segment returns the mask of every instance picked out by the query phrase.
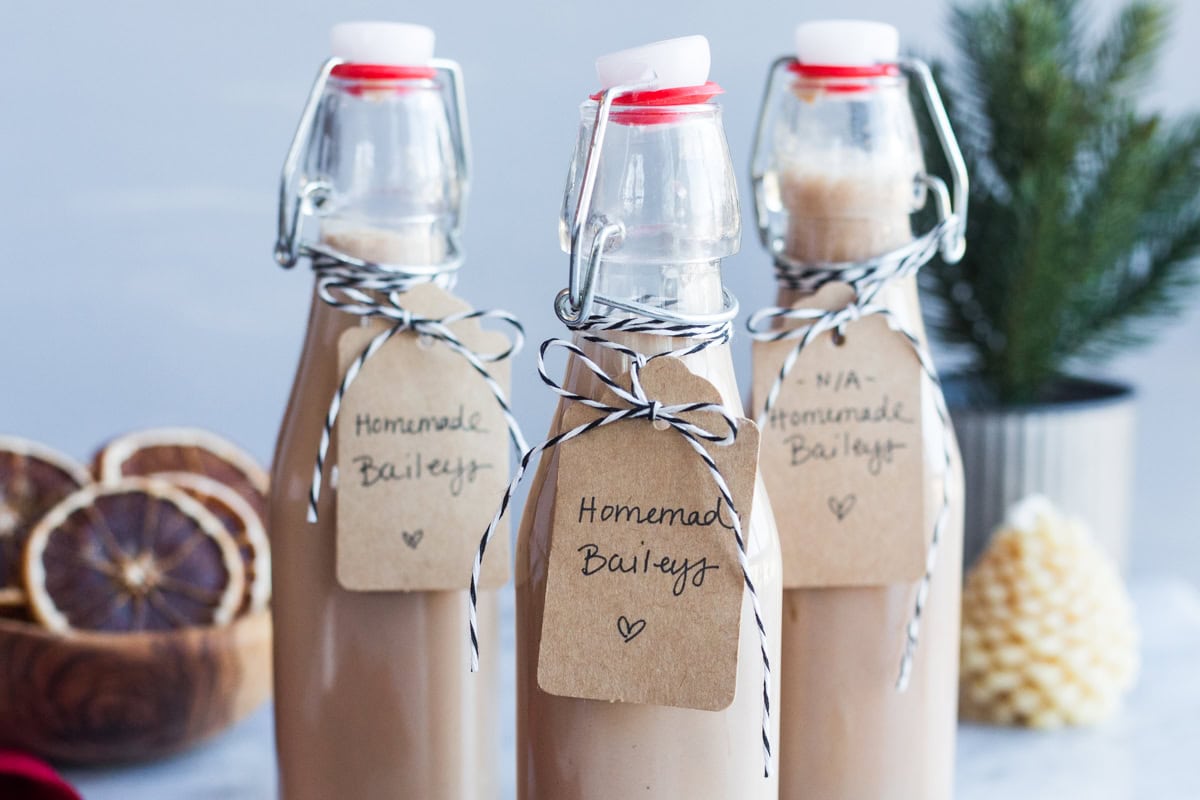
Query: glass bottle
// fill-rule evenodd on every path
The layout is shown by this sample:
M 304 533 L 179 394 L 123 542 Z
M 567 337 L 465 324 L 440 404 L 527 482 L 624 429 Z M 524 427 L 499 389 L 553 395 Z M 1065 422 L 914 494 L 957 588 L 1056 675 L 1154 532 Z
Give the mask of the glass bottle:
M 499 795 L 495 771 L 497 708 L 494 664 L 482 676 L 468 674 L 469 651 L 463 629 L 467 613 L 467 592 L 359 592 L 342 589 L 335 576 L 336 445 L 330 448 L 317 524 L 306 521 L 307 499 L 324 418 L 339 382 L 338 339 L 344 330 L 365 322 L 326 303 L 314 293 L 300 362 L 279 436 L 272 477 L 270 516 L 273 549 L 275 709 L 281 797 L 288 800 L 342 798 L 494 798 Z M 345 60 L 330 69 L 316 109 L 295 195 L 304 198 L 302 212 L 318 221 L 320 247 L 377 264 L 416 267 L 439 266 L 457 258 L 457 233 L 466 186 L 461 138 L 447 87 L 447 62 L 432 62 L 433 32 L 419 26 L 357 23 L 334 27 L 335 54 Z M 488 596 L 479 609 L 484 658 L 498 651 L 496 603 Z
M 777 780 L 764 778 L 761 738 L 762 670 L 750 601 L 743 603 L 736 697 L 730 708 L 719 712 L 585 700 L 550 695 L 538 688 L 537 665 L 546 588 L 547 562 L 558 475 L 557 450 L 545 453 L 532 483 L 519 531 L 516 562 L 518 756 L 518 796 L 524 800 L 603 797 L 776 798 Z M 741 237 L 736 187 L 718 105 L 707 101 L 716 90 L 706 86 L 708 43 L 698 36 L 649 47 L 703 47 L 703 71 L 681 88 L 667 88 L 618 99 L 611 112 L 599 163 L 585 239 L 610 223 L 621 225 L 624 233 L 608 245 L 596 271 L 596 294 L 622 301 L 633 300 L 688 314 L 713 314 L 723 310 L 721 259 L 737 251 Z M 747 539 L 751 576 L 758 589 L 769 634 L 771 659 L 777 658 L 781 569 L 778 543 L 765 490 L 757 480 Z M 569 174 L 560 227 L 563 250 L 572 251 L 571 224 L 579 199 L 584 165 L 597 116 L 596 99 L 582 104 L 580 130 Z M 743 414 L 728 344 L 720 344 L 683 358 L 689 369 L 709 380 L 735 414 Z M 617 333 L 612 338 L 646 355 L 683 348 L 690 340 L 642 334 Z M 596 398 L 604 387 L 589 371 L 569 360 L 563 385 L 569 390 Z M 628 367 L 626 358 L 576 337 L 575 342 L 610 375 L 618 375 Z M 560 400 L 548 435 L 559 433 L 566 404 Z M 600 306 L 598 312 L 620 315 L 620 310 Z
M 864 587 L 788 588 L 784 592 L 781 729 L 781 798 L 951 799 L 956 717 L 963 507 L 961 466 L 951 430 L 949 472 L 945 469 L 942 429 L 927 380 L 922 389 L 922 422 L 926 437 L 927 532 L 942 502 L 943 482 L 950 481 L 950 521 L 941 541 L 908 689 L 896 690 L 899 660 L 917 591 L 916 583 Z M 761 125 L 755 173 L 760 231 L 768 248 L 791 262 L 819 269 L 879 257 L 913 242 L 912 214 L 924 204 L 928 187 L 939 188 L 938 197 L 949 204 L 944 187 L 927 179 L 905 72 L 898 65 L 896 29 L 878 23 L 848 22 L 803 24 L 797 31 L 798 57 L 777 62 Z M 889 283 L 876 298 L 925 342 L 915 276 Z M 781 282 L 776 305 L 789 308 L 807 294 Z M 805 523 L 804 519 L 778 519 L 781 538 Z

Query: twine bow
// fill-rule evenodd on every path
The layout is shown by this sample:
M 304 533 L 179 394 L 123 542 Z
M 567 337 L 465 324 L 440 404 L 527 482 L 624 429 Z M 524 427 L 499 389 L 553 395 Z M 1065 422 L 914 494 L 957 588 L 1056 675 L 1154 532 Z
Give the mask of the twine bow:
M 646 419 L 679 433 L 708 469 L 724 503 L 730 508 L 740 570 L 753 608 L 763 666 L 761 731 L 765 776 L 770 775 L 770 694 L 771 668 L 767 645 L 767 636 L 757 591 L 751 577 L 742 526 L 729 486 L 712 456 L 705 449 L 704 442 L 727 447 L 737 439 L 738 420 L 724 404 L 706 402 L 667 404 L 648 396 L 641 381 L 641 371 L 652 360 L 666 356 L 681 357 L 697 353 L 712 345 L 728 342 L 732 333 L 730 321 L 693 325 L 639 316 L 624 318 L 593 316 L 575 326 L 582 340 L 623 355 L 630 361 L 630 385 L 627 390 L 574 343 L 555 338 L 543 342 L 538 353 L 538 373 L 544 383 L 558 396 L 601 412 L 601 416 L 557 434 L 525 451 L 494 517 L 483 534 L 473 565 L 469 594 L 469 628 L 472 673 L 479 670 L 479 646 L 477 626 L 478 585 L 484 554 L 534 456 L 602 427 L 633 419 Z M 608 403 L 566 389 L 548 374 L 544 358 L 551 349 L 564 349 L 615 395 L 616 403 Z M 694 339 L 689 346 L 650 357 L 600 335 L 615 331 Z M 684 417 L 697 412 L 714 412 L 721 417 L 719 429 L 713 431 Z

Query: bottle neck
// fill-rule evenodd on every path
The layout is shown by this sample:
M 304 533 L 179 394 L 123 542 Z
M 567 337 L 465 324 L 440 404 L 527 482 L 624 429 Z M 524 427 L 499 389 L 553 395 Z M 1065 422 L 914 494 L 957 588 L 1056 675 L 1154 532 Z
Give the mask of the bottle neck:
M 326 87 L 304 158 L 303 170 L 311 190 L 311 213 L 320 229 L 314 234 L 328 248 L 358 260 L 399 267 L 440 265 L 456 256 L 454 233 L 460 222 L 465 185 L 455 158 L 455 140 L 445 103 L 436 83 L 425 77 L 386 79 L 335 79 Z M 325 302 L 314 289 L 304 358 L 308 363 L 337 364 L 337 338 L 346 328 L 372 324 L 370 318 L 347 313 Z
M 378 264 L 420 266 L 439 264 L 446 260 L 452 248 L 448 232 L 431 227 L 426 221 L 418 220 L 410 222 L 394 221 L 384 226 L 370 223 L 356 215 L 340 216 L 321 220 L 321 241 L 334 249 L 353 257 Z
M 740 216 L 735 179 L 719 108 L 715 103 L 653 107 L 614 107 L 600 149 L 592 148 L 598 106 L 591 100 L 584 105 L 560 215 L 560 243 L 564 252 L 590 252 L 594 238 L 605 225 L 618 224 L 622 231 L 605 255 L 608 262 L 626 261 L 633 269 L 660 263 L 699 262 L 736 254 L 740 243 Z M 582 202 L 588 213 L 577 220 Z M 585 175 L 591 176 L 590 187 L 586 187 Z
M 822 209 L 797 200 L 789 208 L 784 249 L 790 259 L 804 263 L 857 262 L 880 256 L 908 244 L 913 237 L 908 209 L 882 206 L 862 215 L 836 215 L 836 209 Z M 804 179 L 798 179 L 792 188 L 799 190 L 819 191 L 818 187 L 802 185 Z M 824 200 L 831 202 L 830 193 L 826 193 Z
M 784 251 L 791 260 L 802 263 L 857 262 L 880 256 L 905 245 L 913 239 L 910 214 L 914 211 L 914 172 L 902 162 L 883 161 L 891 169 L 833 169 L 818 163 L 797 163 L 785 168 L 780 175 L 780 196 L 785 219 Z
M 723 307 L 723 293 L 720 258 L 704 261 L 676 263 L 633 263 L 614 261 L 603 261 L 597 266 L 596 285 L 597 294 L 619 300 L 636 302 L 675 313 L 698 315 L 717 314 Z M 619 316 L 625 313 L 617 310 L 602 308 L 603 312 Z
M 620 300 L 634 301 L 676 313 L 689 314 L 714 314 L 722 309 L 724 300 L 719 260 L 701 262 L 657 264 L 601 263 L 597 276 L 597 294 Z M 728 342 L 712 345 L 680 358 L 691 371 L 711 382 L 721 394 L 723 402 L 738 414 L 744 413 L 735 378 L 731 353 Z M 698 339 L 616 331 L 604 334 L 606 338 L 647 356 L 658 355 L 688 348 L 697 343 Z M 629 359 L 613 350 L 588 341 L 578 334 L 574 338 L 576 344 L 609 375 L 617 377 L 630 368 Z M 568 366 L 564 385 L 569 390 L 592 397 L 599 397 L 605 386 L 588 371 L 572 361 Z M 626 312 L 601 306 L 597 310 L 619 317 L 629 316 Z
M 853 262 L 877 257 L 907 244 L 912 238 L 910 217 L 926 200 L 915 178 L 924 172 L 920 143 L 905 80 L 885 70 L 879 77 L 843 69 L 837 76 L 823 74 L 828 68 L 813 67 L 799 70 L 790 83 L 783 83 L 769 107 L 776 124 L 769 127 L 764 160 L 765 202 L 770 239 L 793 261 L 804 263 Z
M 317 136 L 309 154 L 308 173 L 326 186 L 318 212 L 321 240 L 351 256 L 378 263 L 416 266 L 442 263 L 453 251 L 452 237 L 459 220 L 464 188 L 455 158 L 455 140 L 444 99 L 435 81 L 423 78 L 393 80 L 330 80 L 318 117 Z
M 924 202 L 915 179 L 923 170 L 915 127 L 902 80 L 886 77 L 835 92 L 825 79 L 801 76 L 792 88 L 800 98 L 805 90 L 818 92 L 807 104 L 789 96 L 785 105 L 794 111 L 788 135 L 777 141 L 774 153 L 783 250 L 790 260 L 801 264 L 856 263 L 883 256 L 910 243 L 913 238 L 911 215 Z M 885 289 L 877 299 L 894 307 L 907 307 L 909 293 L 902 285 Z M 780 284 L 780 305 L 791 305 L 806 294 Z
M 902 176 L 833 176 L 796 171 L 783 175 L 782 195 L 786 216 L 785 254 L 796 263 L 860 262 L 884 255 L 908 244 L 913 240 L 909 182 Z M 876 296 L 876 301 L 916 326 L 921 325 L 916 277 L 893 281 Z M 802 301 L 810 294 L 779 282 L 777 305 L 787 308 Z
M 612 112 L 605 139 L 598 153 L 591 150 L 597 105 L 585 103 L 560 217 L 560 237 L 564 252 L 591 252 L 591 233 L 617 222 L 622 232 L 596 269 L 596 296 L 633 302 L 681 315 L 713 315 L 724 306 L 720 266 L 722 258 L 736 252 L 740 241 L 740 217 L 733 169 L 717 104 L 709 103 L 651 108 L 618 108 Z M 728 344 L 714 344 L 682 358 L 686 366 L 715 385 L 728 405 L 741 410 Z M 647 357 L 693 347 L 696 339 L 611 331 L 605 336 Z M 610 375 L 618 377 L 629 368 L 628 358 L 576 336 L 576 343 Z M 572 360 L 565 381 L 570 390 L 598 398 L 605 387 Z M 587 214 L 577 231 L 576 218 L 583 195 L 585 173 L 595 176 L 588 193 Z M 598 301 L 595 313 L 629 316 Z

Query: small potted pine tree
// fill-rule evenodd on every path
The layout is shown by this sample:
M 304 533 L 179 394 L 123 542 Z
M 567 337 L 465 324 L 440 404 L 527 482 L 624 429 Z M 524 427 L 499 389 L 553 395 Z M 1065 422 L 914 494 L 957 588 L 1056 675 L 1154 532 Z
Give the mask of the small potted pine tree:
M 935 261 L 926 267 L 923 284 L 934 329 L 944 344 L 965 354 L 966 369 L 946 383 L 964 459 L 967 485 L 966 559 L 973 560 L 1011 501 L 1039 492 L 1089 522 L 1097 537 L 1123 564 L 1126 550 L 1134 434 L 1133 392 L 1128 386 L 1079 376 L 1119 350 L 1148 341 L 1154 327 L 1181 309 L 1185 289 L 1196 281 L 1200 239 L 1200 117 L 1169 121 L 1140 108 L 1140 91 L 1148 79 L 1168 30 L 1168 10 L 1161 3 L 1141 0 L 1126 4 L 1096 41 L 1087 39 L 1092 8 L 1080 0 L 978 0 L 955 5 L 950 16 L 957 54 L 938 74 L 972 177 L 967 255 L 957 266 Z

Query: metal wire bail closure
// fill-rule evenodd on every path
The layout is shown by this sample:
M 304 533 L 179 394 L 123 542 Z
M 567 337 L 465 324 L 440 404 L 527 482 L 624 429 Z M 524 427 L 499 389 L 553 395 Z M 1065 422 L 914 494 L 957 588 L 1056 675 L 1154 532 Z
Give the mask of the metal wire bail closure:
M 940 256 L 948 264 L 958 263 L 965 253 L 969 190 L 969 180 L 965 162 L 931 71 L 926 62 L 913 58 L 898 59 L 897 68 L 918 85 L 951 172 L 952 192 L 938 176 L 926 173 L 915 176 L 916 183 L 930 191 L 934 198 L 939 224 L 945 223 L 939 245 Z M 783 56 L 776 59 L 770 67 L 756 125 L 751 166 L 751 179 L 753 184 L 757 228 L 760 240 L 764 247 L 776 257 L 783 256 L 783 243 L 771 237 L 765 185 L 767 121 L 776 83 L 781 73 L 799 62 L 794 56 Z
M 315 122 L 330 77 L 336 66 L 346 63 L 343 58 L 331 57 L 322 64 L 308 95 L 282 168 L 279 186 L 278 231 L 274 252 L 276 262 L 285 269 L 291 269 L 301 257 L 322 256 L 350 264 L 358 260 L 323 245 L 315 245 L 299 242 L 302 215 L 319 208 L 333 189 L 327 182 L 309 179 L 300 174 L 300 163 L 309 147 Z M 461 68 L 458 63 L 447 59 L 433 59 L 425 64 L 445 79 L 437 84 L 446 99 L 450 120 L 455 160 L 460 183 L 460 202 L 454 210 L 454 221 L 449 236 L 451 247 L 448 264 L 430 268 L 443 272 L 455 270 L 462 260 L 461 238 L 465 219 L 465 200 L 469 190 L 471 167 L 471 153 L 465 94 Z M 387 265 L 367 265 L 386 271 Z M 413 266 L 405 265 L 402 269 L 412 273 Z
M 604 224 L 592 240 L 586 260 L 583 254 L 584 238 L 591 209 L 599 162 L 613 104 L 616 98 L 653 85 L 651 81 L 637 84 L 612 86 L 601 91 L 581 179 L 579 197 L 571 222 L 568 288 L 555 297 L 555 312 L 562 322 L 568 326 L 580 323 L 592 314 L 595 296 L 595 270 L 610 240 L 619 240 L 624 234 L 624 226 L 619 221 Z

